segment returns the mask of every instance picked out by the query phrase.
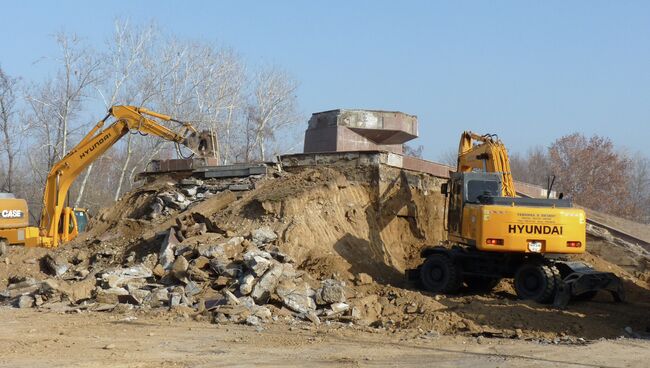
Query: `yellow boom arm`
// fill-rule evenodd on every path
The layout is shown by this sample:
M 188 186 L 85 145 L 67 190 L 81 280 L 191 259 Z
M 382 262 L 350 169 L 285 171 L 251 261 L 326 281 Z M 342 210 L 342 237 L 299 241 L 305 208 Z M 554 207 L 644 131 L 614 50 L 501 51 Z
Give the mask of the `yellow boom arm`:
M 500 172 L 503 176 L 503 186 L 502 195 L 509 197 L 516 197 L 507 150 L 502 142 L 496 137 L 489 135 L 479 135 L 470 131 L 466 131 L 462 133 L 459 146 L 457 169 L 458 172 L 470 172 L 475 169 L 482 170 L 488 172 Z
M 65 201 L 68 190 L 80 173 L 130 131 L 135 131 L 145 134 L 151 134 L 186 146 L 188 135 L 197 131 L 189 124 L 173 119 L 169 116 L 133 106 L 113 106 L 105 117 L 61 160 L 52 167 L 47 178 L 43 201 L 43 206 L 39 230 L 40 235 L 45 246 L 52 247 L 58 246 L 60 240 L 68 240 L 59 238 L 59 230 L 61 217 L 65 207 Z M 161 125 L 148 117 L 154 117 L 166 121 L 173 121 L 183 125 L 184 131 L 180 134 L 173 131 Z M 116 120 L 106 128 L 102 130 L 105 122 L 112 115 Z

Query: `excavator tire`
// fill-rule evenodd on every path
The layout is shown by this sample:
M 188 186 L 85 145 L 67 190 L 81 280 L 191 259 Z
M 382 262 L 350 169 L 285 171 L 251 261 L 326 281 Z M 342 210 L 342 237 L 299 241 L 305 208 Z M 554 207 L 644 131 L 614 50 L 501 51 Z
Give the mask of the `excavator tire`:
M 464 278 L 464 282 L 470 290 L 478 292 L 489 292 L 497 286 L 501 279 L 499 278 L 492 278 L 480 276 L 467 276 L 467 274 Z
M 460 268 L 454 263 L 452 259 L 444 254 L 437 253 L 428 256 L 426 260 L 420 269 L 420 280 L 424 288 L 429 291 L 436 293 L 441 293 L 452 294 L 457 292 L 462 285 L 462 276 Z
M 558 285 L 561 280 L 560 272 L 554 265 L 535 262 L 530 262 L 522 264 L 515 273 L 514 284 L 517 295 L 520 299 L 531 300 L 544 304 L 551 303 L 554 299 Z

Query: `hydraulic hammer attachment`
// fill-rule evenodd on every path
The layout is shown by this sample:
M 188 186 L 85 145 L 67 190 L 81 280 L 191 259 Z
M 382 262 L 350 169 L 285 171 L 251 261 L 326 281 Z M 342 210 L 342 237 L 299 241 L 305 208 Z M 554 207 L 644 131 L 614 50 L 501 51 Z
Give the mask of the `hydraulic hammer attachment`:
M 621 280 L 614 273 L 597 271 L 582 262 L 554 262 L 563 277 L 563 279 L 558 283 L 554 300 L 553 305 L 559 308 L 565 308 L 571 299 L 588 299 L 594 296 L 597 291 L 601 290 L 605 290 L 610 292 L 616 302 L 623 302 L 625 297 Z

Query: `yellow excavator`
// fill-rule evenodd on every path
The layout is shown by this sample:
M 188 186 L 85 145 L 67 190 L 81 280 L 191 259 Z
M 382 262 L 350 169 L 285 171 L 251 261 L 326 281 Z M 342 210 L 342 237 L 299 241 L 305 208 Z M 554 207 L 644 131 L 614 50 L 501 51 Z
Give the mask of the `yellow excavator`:
M 621 280 L 612 273 L 596 271 L 582 262 L 569 261 L 566 256 L 584 253 L 586 245 L 586 218 L 584 210 L 572 207 L 571 201 L 561 198 L 521 198 L 516 196 L 507 150 L 502 142 L 494 135 L 480 135 L 467 131 L 461 135 L 456 172 L 450 174 L 450 179 L 440 187 L 446 198 L 446 214 L 447 246 L 427 246 L 420 252 L 424 262 L 415 270 L 410 270 L 409 277 L 418 281 L 425 289 L 437 293 L 456 293 L 465 285 L 471 289 L 484 291 L 491 290 L 503 278 L 513 278 L 518 298 L 565 307 L 571 299 L 592 299 L 600 289 L 609 291 L 617 302 L 624 298 Z
M 205 135 L 199 134 L 191 124 L 179 121 L 169 116 L 139 107 L 132 106 L 116 105 L 109 109 L 108 113 L 82 140 L 51 168 L 47 178 L 44 192 L 42 212 L 39 227 L 28 227 L 27 205 L 24 199 L 18 199 L 9 194 L 3 194 L 0 199 L 0 242 L 6 244 L 47 247 L 58 247 L 61 243 L 74 239 L 87 225 L 88 215 L 85 209 L 67 207 L 65 203 L 69 188 L 81 172 L 129 132 L 146 135 L 150 134 L 174 142 L 179 153 L 181 144 L 198 154 L 211 142 L 205 142 Z M 160 124 L 152 118 L 181 124 L 182 130 L 179 134 Z M 105 123 L 111 116 L 115 119 L 109 126 L 103 129 Z

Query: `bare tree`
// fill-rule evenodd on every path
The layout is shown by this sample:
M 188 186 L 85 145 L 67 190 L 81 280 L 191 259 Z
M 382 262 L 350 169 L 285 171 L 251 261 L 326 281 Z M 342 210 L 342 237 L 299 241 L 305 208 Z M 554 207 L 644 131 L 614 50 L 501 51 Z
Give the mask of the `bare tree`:
M 26 97 L 32 109 L 32 123 L 41 131 L 42 145 L 47 147 L 46 168 L 50 167 L 67 153 L 69 137 L 79 127 L 71 126 L 72 122 L 83 108 L 83 103 L 87 99 L 89 90 L 101 80 L 100 61 L 91 49 L 83 46 L 79 38 L 75 35 L 68 35 L 60 33 L 55 37 L 62 55 L 57 60 L 60 67 L 54 79 L 50 79 L 29 91 Z
M 552 172 L 557 176 L 557 188 L 570 196 L 579 204 L 597 210 L 626 217 L 633 215 L 630 211 L 629 181 L 630 159 L 624 155 L 616 152 L 610 139 L 596 135 L 588 138 L 581 134 L 575 133 L 556 140 L 549 148 L 550 167 Z
M 276 68 L 268 68 L 257 73 L 253 90 L 252 100 L 248 108 L 249 135 L 247 155 L 246 160 L 250 160 L 251 149 L 255 147 L 258 151 L 258 160 L 266 160 L 265 148 L 267 144 L 275 139 L 275 134 L 282 129 L 298 122 L 299 118 L 297 110 L 297 99 L 295 93 L 297 89 L 297 83 L 285 72 Z
M 547 179 L 551 174 L 549 159 L 545 149 L 539 145 L 528 150 L 525 155 L 515 154 L 510 154 L 510 161 L 512 174 L 515 179 L 528 183 L 543 186 L 547 186 Z
M 449 148 L 440 154 L 437 159 L 440 163 L 453 167 L 454 169 L 457 167 L 458 155 L 458 149 L 456 148 Z
M 2 136 L 2 144 L 1 148 L 5 153 L 7 157 L 6 170 L 4 173 L 4 183 L 1 189 L 6 192 L 12 192 L 14 180 L 14 168 L 18 146 L 16 136 L 17 124 L 15 120 L 16 112 L 16 92 L 17 80 L 9 76 L 0 68 L 0 128 Z
M 631 199 L 630 202 L 630 211 L 634 216 L 633 220 L 645 223 L 650 223 L 650 158 L 646 157 L 642 153 L 637 153 L 632 161 L 630 173 L 629 191 Z
M 403 150 L 404 154 L 410 156 L 418 158 L 422 158 L 423 157 L 423 153 L 424 147 L 423 145 L 413 146 L 412 146 L 408 144 L 404 144 L 403 146 Z
M 103 57 L 111 62 L 102 66 L 102 71 L 107 77 L 104 86 L 97 86 L 102 97 L 104 104 L 107 109 L 114 105 L 119 99 L 125 103 L 131 102 L 137 94 L 131 89 L 132 97 L 125 92 L 129 90 L 128 86 L 134 73 L 142 72 L 144 60 L 153 38 L 155 30 L 153 24 L 143 29 L 131 29 L 128 20 L 121 21 L 116 19 L 114 33 L 112 39 L 107 42 L 107 52 Z M 119 198 L 120 191 L 131 156 L 131 135 L 127 139 L 127 155 L 122 166 L 114 200 Z M 81 182 L 75 202 L 75 207 L 80 206 L 88 180 L 93 169 L 94 162 L 87 169 Z M 102 94 L 102 90 L 109 92 Z

